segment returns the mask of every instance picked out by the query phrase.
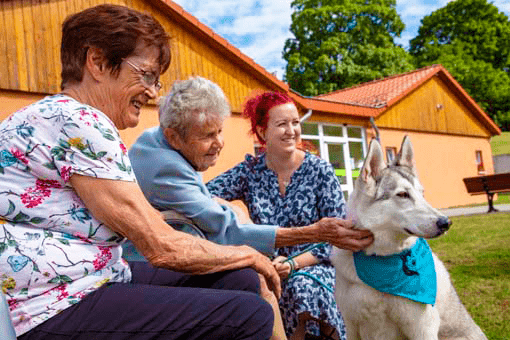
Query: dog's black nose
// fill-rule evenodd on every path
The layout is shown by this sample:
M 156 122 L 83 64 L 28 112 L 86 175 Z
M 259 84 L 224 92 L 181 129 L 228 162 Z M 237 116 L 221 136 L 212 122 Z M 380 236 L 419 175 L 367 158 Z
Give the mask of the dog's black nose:
M 452 223 L 450 219 L 449 218 L 444 216 L 445 217 L 441 217 L 436 221 L 436 225 L 442 233 L 448 230 Z

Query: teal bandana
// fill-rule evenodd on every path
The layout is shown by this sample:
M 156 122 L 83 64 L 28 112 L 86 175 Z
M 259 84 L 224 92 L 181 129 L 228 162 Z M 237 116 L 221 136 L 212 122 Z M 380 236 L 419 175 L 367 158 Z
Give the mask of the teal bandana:
M 390 256 L 366 255 L 364 251 L 354 253 L 354 262 L 357 274 L 364 283 L 379 291 L 390 294 L 404 297 L 421 303 L 434 305 L 436 299 L 437 285 L 435 268 L 432 253 L 428 244 L 423 238 L 419 238 L 411 249 Z

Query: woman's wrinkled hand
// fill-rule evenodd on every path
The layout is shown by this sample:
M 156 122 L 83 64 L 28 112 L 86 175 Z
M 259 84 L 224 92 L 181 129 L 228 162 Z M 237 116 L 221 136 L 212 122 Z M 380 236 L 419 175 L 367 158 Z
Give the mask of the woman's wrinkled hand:
M 284 262 L 288 259 L 287 258 L 283 256 L 277 256 L 272 262 L 273 265 L 282 280 L 288 278 L 291 272 L 291 266 L 288 262 Z
M 246 246 L 240 246 L 243 250 L 251 253 L 253 261 L 251 267 L 255 270 L 260 274 L 264 276 L 268 287 L 276 296 L 279 299 L 281 295 L 281 286 L 280 277 L 278 273 L 275 269 L 270 259 L 261 253 L 250 247 Z
M 354 225 L 352 221 L 331 217 L 326 217 L 313 224 L 323 241 L 327 242 L 339 248 L 356 252 L 364 249 L 373 243 L 373 234 L 368 230 L 364 230 L 354 229 Z

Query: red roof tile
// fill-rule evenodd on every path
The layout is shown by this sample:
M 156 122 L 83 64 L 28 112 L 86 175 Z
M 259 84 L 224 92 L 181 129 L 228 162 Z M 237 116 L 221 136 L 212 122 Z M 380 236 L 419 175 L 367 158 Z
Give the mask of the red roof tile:
M 441 65 L 433 65 L 418 70 L 381 79 L 365 83 L 349 88 L 322 95 L 316 96 L 317 99 L 323 99 L 340 103 L 373 108 L 379 108 L 387 106 L 396 99 L 401 97 L 415 88 L 441 69 Z

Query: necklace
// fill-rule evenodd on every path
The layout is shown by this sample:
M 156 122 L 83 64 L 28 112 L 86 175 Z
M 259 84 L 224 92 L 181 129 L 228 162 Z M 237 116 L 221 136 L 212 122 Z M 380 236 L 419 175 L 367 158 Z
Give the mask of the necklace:
M 300 166 L 304 158 L 304 154 L 298 154 L 297 161 L 295 156 L 293 160 L 289 159 L 285 160 L 284 164 L 288 164 L 288 167 L 282 166 L 282 162 L 277 162 L 278 166 L 274 165 L 270 157 L 268 157 L 266 152 L 266 166 L 274 172 L 278 178 L 279 183 L 282 183 L 279 185 L 284 187 L 280 189 L 283 193 L 290 183 L 292 175 L 296 169 Z

